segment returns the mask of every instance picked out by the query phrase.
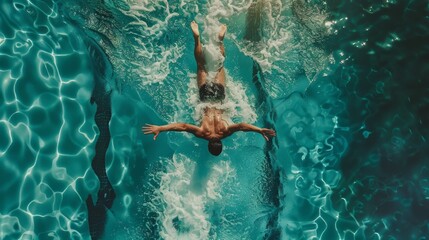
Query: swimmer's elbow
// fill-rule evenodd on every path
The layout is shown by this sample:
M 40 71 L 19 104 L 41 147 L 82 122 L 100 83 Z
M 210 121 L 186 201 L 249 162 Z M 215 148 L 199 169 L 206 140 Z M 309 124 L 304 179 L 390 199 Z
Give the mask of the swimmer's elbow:
M 177 130 L 180 131 L 187 131 L 189 130 L 187 124 L 183 123 L 178 123 L 176 127 Z
M 245 131 L 246 127 L 247 126 L 243 123 L 239 123 L 237 129 L 237 131 Z

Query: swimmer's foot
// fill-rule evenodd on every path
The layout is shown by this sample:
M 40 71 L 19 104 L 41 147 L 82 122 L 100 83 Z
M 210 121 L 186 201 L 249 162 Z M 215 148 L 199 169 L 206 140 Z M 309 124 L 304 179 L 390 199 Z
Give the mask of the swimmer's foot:
M 195 38 L 198 38 L 199 36 L 198 24 L 194 21 L 191 22 L 191 27 L 193 34 Z
M 224 38 L 226 33 L 227 28 L 225 24 L 222 24 L 220 28 L 219 34 L 218 36 L 220 41 L 223 41 Z

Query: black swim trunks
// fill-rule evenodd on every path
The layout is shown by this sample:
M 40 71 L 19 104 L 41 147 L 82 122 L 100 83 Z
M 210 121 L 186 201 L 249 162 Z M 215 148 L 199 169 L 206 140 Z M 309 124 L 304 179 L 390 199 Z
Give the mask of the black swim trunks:
M 225 89 L 223 85 L 218 83 L 207 83 L 202 85 L 199 89 L 199 93 L 200 99 L 203 102 L 220 102 L 224 100 L 225 98 Z

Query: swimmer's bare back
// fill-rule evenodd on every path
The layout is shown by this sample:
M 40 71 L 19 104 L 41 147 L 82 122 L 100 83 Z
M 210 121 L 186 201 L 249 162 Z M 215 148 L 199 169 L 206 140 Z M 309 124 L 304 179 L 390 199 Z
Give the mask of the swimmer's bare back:
M 226 135 L 228 131 L 228 126 L 227 122 L 223 119 L 223 110 L 218 109 L 214 108 L 206 108 L 202 117 L 201 125 L 201 129 L 202 129 L 205 136 L 209 139 L 222 139 L 231 134 L 227 135 Z

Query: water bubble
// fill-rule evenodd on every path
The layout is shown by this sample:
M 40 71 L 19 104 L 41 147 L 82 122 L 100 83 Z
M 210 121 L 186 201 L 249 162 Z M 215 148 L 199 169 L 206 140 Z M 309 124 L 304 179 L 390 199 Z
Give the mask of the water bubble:
M 371 133 L 370 131 L 365 131 L 361 134 L 365 137 L 363 138 L 368 138 Z
M 25 9 L 25 5 L 24 5 L 20 3 L 15 3 L 13 4 L 16 10 L 20 11 L 24 9 Z
M 128 194 L 127 194 L 123 197 L 124 205 L 126 208 L 130 208 L 128 207 L 130 206 L 132 201 L 132 197 Z

